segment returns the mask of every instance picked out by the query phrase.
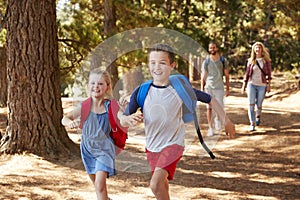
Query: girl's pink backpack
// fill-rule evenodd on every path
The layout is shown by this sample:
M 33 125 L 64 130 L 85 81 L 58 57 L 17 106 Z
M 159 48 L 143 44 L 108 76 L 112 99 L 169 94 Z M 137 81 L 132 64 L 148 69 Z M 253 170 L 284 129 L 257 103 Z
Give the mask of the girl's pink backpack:
M 126 140 L 128 138 L 127 131 L 128 133 L 128 128 L 126 127 L 122 127 L 119 120 L 117 116 L 117 114 L 119 110 L 119 106 L 116 100 L 111 98 L 110 103 L 108 109 L 108 114 L 111 127 L 111 130 L 110 135 L 114 142 L 116 151 L 116 155 L 118 155 L 125 148 Z M 82 102 L 81 109 L 81 116 L 79 128 L 83 129 L 82 128 L 82 127 L 90 112 L 92 100 L 91 96 L 90 98 L 89 98 Z

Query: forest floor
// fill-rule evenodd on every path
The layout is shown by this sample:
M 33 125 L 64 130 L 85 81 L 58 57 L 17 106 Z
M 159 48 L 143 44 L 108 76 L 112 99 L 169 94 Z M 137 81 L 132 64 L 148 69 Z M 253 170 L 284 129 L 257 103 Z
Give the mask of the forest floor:
M 226 98 L 226 111 L 229 117 L 236 125 L 236 137 L 230 140 L 224 133 L 204 138 L 216 156 L 213 161 L 203 150 L 197 139 L 193 125 L 187 124 L 187 149 L 178 165 L 174 180 L 170 182 L 171 200 L 209 199 L 218 200 L 239 200 L 243 199 L 258 200 L 293 200 L 300 199 L 300 90 L 287 88 L 280 82 L 275 85 L 273 91 L 265 98 L 261 125 L 253 132 L 248 132 L 247 101 L 246 96 L 240 94 L 241 82 L 237 80 L 231 82 L 232 91 L 230 96 Z M 0 155 L 0 200 L 7 200 L 83 200 L 91 200 L 96 199 L 94 189 L 84 169 L 80 158 L 54 161 L 50 159 L 26 153 L 20 155 Z M 130 199 L 135 200 L 155 200 L 149 187 L 151 175 L 145 160 L 143 133 L 142 126 L 130 129 L 128 142 L 125 151 L 118 157 L 117 162 L 118 175 L 110 178 L 107 181 L 109 196 L 114 200 Z M 206 108 L 204 104 L 200 104 L 201 129 L 205 137 L 207 130 L 207 126 L 205 114 Z M 6 108 L 1 108 L 0 113 L 0 132 L 5 132 Z M 76 143 L 80 142 L 80 134 L 73 130 L 67 130 L 71 139 Z M 63 99 L 63 105 L 65 112 L 72 109 L 72 99 Z M 276 79 L 272 82 L 276 83 Z

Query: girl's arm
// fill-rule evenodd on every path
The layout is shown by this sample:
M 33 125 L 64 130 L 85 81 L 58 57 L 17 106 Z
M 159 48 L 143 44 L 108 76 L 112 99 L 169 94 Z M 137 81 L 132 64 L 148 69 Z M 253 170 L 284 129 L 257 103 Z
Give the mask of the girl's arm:
M 81 121 L 77 120 L 79 116 L 80 118 L 81 112 L 81 106 L 74 109 L 74 110 L 66 114 L 61 121 L 63 125 L 68 127 L 69 128 L 77 128 L 79 126 L 80 122 Z

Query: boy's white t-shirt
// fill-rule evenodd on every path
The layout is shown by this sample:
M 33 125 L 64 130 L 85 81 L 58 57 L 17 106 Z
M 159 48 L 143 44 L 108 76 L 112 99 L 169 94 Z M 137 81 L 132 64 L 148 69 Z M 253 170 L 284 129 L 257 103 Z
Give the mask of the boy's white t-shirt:
M 172 86 L 160 87 L 155 86 L 151 85 L 145 100 L 143 110 L 144 120 L 146 139 L 146 147 L 148 151 L 155 152 L 160 152 L 164 148 L 171 145 L 176 144 L 184 146 L 184 141 L 185 127 L 184 123 L 182 119 L 182 106 L 183 102 L 175 90 Z

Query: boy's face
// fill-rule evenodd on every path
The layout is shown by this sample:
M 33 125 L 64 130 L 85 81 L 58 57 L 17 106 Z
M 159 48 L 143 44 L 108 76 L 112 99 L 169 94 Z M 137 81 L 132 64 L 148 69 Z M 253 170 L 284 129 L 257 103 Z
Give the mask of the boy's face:
M 90 93 L 91 97 L 99 98 L 104 97 L 108 89 L 108 86 L 105 80 L 101 75 L 97 74 L 91 74 L 89 78 L 88 89 Z
M 156 85 L 160 86 L 164 86 L 168 84 L 169 80 L 169 77 L 171 72 L 175 66 L 175 62 L 171 63 L 167 52 L 159 51 L 154 51 L 150 52 L 148 60 L 149 60 L 149 67 L 151 75 L 153 79 L 153 83 Z

